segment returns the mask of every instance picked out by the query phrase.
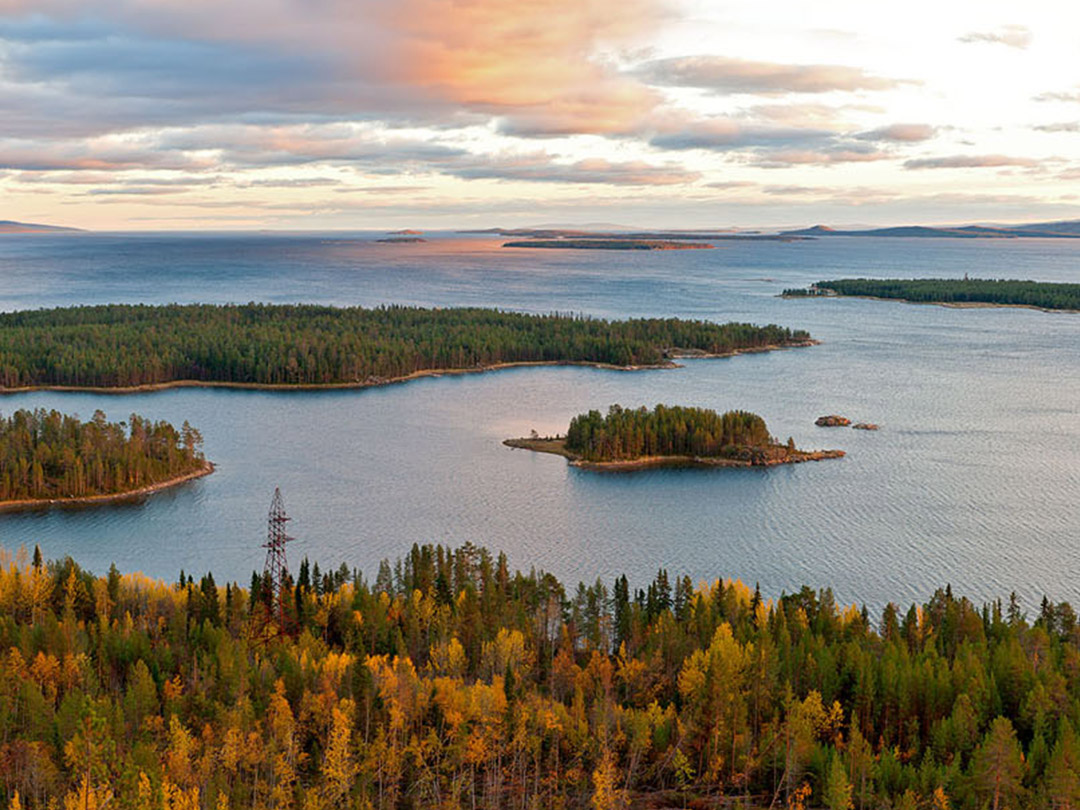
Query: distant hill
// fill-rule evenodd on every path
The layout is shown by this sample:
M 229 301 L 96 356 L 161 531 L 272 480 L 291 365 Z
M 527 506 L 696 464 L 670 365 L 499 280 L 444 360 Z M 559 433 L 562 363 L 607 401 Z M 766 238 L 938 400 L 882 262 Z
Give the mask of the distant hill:
M 21 222 L 0 220 L 0 234 L 27 233 L 48 233 L 71 232 L 78 232 L 82 229 L 33 223 L 25 223 Z
M 1043 223 L 994 226 L 973 225 L 953 227 L 913 226 L 902 226 L 849 230 L 837 230 L 825 225 L 817 225 L 803 229 L 781 231 L 780 236 L 801 237 L 820 237 L 843 236 L 872 237 L 947 238 L 1080 238 L 1080 220 Z

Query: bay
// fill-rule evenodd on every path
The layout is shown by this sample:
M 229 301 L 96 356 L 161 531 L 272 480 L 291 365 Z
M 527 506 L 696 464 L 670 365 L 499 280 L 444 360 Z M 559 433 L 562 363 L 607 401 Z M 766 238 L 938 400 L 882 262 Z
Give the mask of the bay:
M 810 330 L 821 346 L 726 359 L 687 361 L 682 369 L 631 373 L 578 368 L 532 368 L 424 380 L 376 389 L 309 393 L 183 389 L 136 395 L 30 393 L 0 396 L 0 411 L 44 406 L 88 416 L 99 407 L 115 420 L 134 412 L 178 423 L 188 419 L 202 430 L 216 474 L 134 504 L 0 515 L 0 543 L 9 549 L 40 544 L 47 557 L 69 554 L 97 572 L 110 565 L 173 579 L 179 570 L 244 581 L 260 566 L 266 513 L 274 486 L 281 486 L 292 520 L 291 560 L 306 555 L 324 567 L 346 563 L 372 575 L 379 559 L 404 554 L 414 542 L 475 543 L 506 551 L 513 566 L 544 568 L 570 583 L 625 573 L 641 587 L 662 567 L 695 580 L 734 575 L 772 595 L 801 586 L 832 587 L 842 602 L 882 603 L 923 599 L 944 583 L 977 599 L 1005 598 L 1015 589 L 1030 613 L 1042 598 L 1080 600 L 1080 315 L 1017 309 L 959 309 L 862 300 L 781 300 L 780 290 L 832 277 L 1001 277 L 1059 281 L 1080 280 L 1080 244 L 1069 240 L 923 240 L 835 238 L 796 243 L 729 243 L 716 251 L 594 252 L 501 249 L 499 239 L 440 233 L 417 245 L 379 245 L 374 234 L 102 234 L 4 237 L 0 242 L 0 310 L 106 302 L 313 302 L 343 305 L 495 306 L 530 312 L 568 311 L 610 317 L 658 315 L 777 323 Z M 752 410 L 764 416 L 774 434 L 808 448 L 843 448 L 845 459 L 765 470 L 661 470 L 603 475 L 571 468 L 560 458 L 504 448 L 506 437 L 561 431 L 574 413 L 615 403 L 630 406 L 671 403 Z M 814 418 L 832 412 L 882 424 L 878 433 L 816 428 Z

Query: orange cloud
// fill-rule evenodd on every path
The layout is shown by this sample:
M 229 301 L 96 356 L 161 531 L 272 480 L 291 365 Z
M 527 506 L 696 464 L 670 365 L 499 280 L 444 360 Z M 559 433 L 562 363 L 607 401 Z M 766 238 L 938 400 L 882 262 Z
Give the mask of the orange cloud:
M 615 66 L 603 56 L 634 45 L 643 35 L 655 29 L 665 14 L 662 0 L 532 0 L 526 3 L 510 3 L 505 0 L 406 0 L 393 8 L 389 27 L 402 35 L 396 69 L 402 82 L 475 111 L 505 116 L 507 131 L 535 134 L 562 134 L 576 132 L 607 134 L 631 131 L 660 102 L 659 95 L 636 80 L 619 74 Z

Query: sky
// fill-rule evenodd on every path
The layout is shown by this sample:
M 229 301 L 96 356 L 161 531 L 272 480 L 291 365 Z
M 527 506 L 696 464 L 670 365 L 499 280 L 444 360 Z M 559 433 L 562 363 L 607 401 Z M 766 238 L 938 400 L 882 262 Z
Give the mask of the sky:
M 1066 0 L 905 0 L 438 0 L 0 0 L 0 218 L 112 230 L 449 228 L 604 223 L 653 228 L 711 228 L 1037 221 L 1080 218 L 1080 4 Z

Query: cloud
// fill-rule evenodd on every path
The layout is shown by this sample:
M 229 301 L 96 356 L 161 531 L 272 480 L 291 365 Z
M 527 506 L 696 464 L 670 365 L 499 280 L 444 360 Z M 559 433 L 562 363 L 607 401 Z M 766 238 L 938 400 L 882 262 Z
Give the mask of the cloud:
M 754 156 L 753 163 L 764 168 L 786 168 L 794 166 L 826 166 L 847 163 L 855 163 L 872 162 L 892 158 L 892 154 L 859 144 L 854 147 L 833 146 L 817 150 L 784 150 L 763 152 Z
M 826 142 L 834 136 L 831 131 L 824 129 L 777 126 L 717 117 L 717 118 L 677 120 L 665 123 L 665 129 L 650 138 L 649 143 L 654 147 L 672 150 L 683 150 L 698 149 L 723 152 L 750 148 L 818 145 Z
M 859 133 L 853 137 L 861 140 L 874 141 L 885 141 L 905 143 L 921 142 L 933 138 L 936 132 L 935 128 L 927 124 L 906 124 L 898 123 Z
M 815 187 L 792 185 L 784 185 L 782 186 L 767 186 L 762 189 L 765 194 L 777 196 L 800 196 L 811 195 L 820 193 L 821 189 Z
M 1013 24 L 1002 26 L 992 31 L 978 32 L 970 32 L 957 38 L 959 42 L 971 44 L 976 43 L 986 43 L 999 44 L 1018 49 L 1027 49 L 1033 41 L 1033 34 L 1026 26 Z
M 136 169 L 161 169 L 191 171 L 203 171 L 213 167 L 215 162 L 208 158 L 160 149 L 151 136 L 128 138 L 105 136 L 91 139 L 72 139 L 52 142 L 21 139 L 0 138 L 0 168 L 28 171 L 90 170 L 95 171 L 116 171 Z
M 1075 133 L 1080 132 L 1080 121 L 1075 121 L 1071 122 L 1063 122 L 1041 125 L 1033 126 L 1033 130 L 1050 133 Z
M 740 188 L 756 187 L 758 184 L 748 181 L 716 181 L 703 184 L 708 188 L 724 190 L 728 190 Z
M 654 165 L 639 161 L 611 162 L 604 159 L 587 159 L 568 164 L 554 162 L 545 152 L 526 155 L 475 159 L 446 169 L 447 173 L 463 179 L 490 179 L 548 183 L 603 184 L 618 186 L 653 186 L 684 185 L 700 179 L 701 174 L 672 164 Z
M 913 170 L 926 169 L 984 168 L 1009 167 L 1035 167 L 1040 165 L 1039 161 L 1034 159 L 995 154 L 988 155 L 958 155 L 913 159 L 905 161 L 904 168 Z
M 1062 102 L 1069 103 L 1080 102 L 1080 90 L 1073 92 L 1047 92 L 1034 96 L 1033 100 L 1040 102 Z
M 516 134 L 554 135 L 572 133 L 621 134 L 635 129 L 661 99 L 656 92 L 618 71 L 597 53 L 635 43 L 661 22 L 667 9 L 662 0 L 532 0 L 528 3 L 508 3 L 502 0 L 406 0 L 394 8 L 393 24 L 406 35 L 398 53 L 402 80 L 410 86 L 426 87 L 430 92 L 465 108 L 505 118 L 504 130 Z
M 191 124 L 248 118 L 280 123 L 295 115 L 445 124 L 456 116 L 496 117 L 515 134 L 622 133 L 633 130 L 660 101 L 659 93 L 617 70 L 612 55 L 637 44 L 664 21 L 668 0 L 535 0 L 523 5 L 497 0 L 402 0 L 358 3 L 351 0 L 326 0 L 315 7 L 290 0 L 233 0 L 225 5 L 204 0 L 111 0 L 88 15 L 72 0 L 8 0 L 0 4 L 0 88 L 34 97 L 19 109 L 45 109 L 44 117 L 27 113 L 19 132 L 43 131 L 46 120 L 67 108 L 90 134 L 136 125 Z M 97 106 L 80 101 L 92 96 Z
M 710 55 L 701 55 L 654 60 L 639 67 L 633 73 L 647 83 L 660 86 L 691 87 L 718 93 L 740 93 L 770 95 L 793 93 L 823 93 L 835 91 L 886 90 L 899 86 L 904 80 L 876 76 L 856 67 L 822 64 L 785 64 L 741 59 Z

